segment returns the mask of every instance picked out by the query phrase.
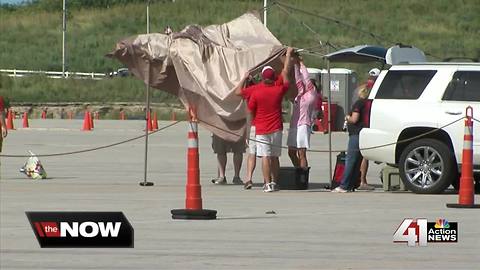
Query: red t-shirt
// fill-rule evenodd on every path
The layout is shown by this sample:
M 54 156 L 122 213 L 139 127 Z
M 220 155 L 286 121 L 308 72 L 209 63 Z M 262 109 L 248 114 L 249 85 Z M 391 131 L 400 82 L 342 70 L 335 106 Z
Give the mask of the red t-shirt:
M 282 116 L 282 100 L 289 87 L 288 82 L 284 82 L 282 76 L 279 76 L 273 85 L 269 85 L 262 83 L 256 85 L 256 89 L 252 93 L 248 103 L 248 107 L 253 114 L 255 119 L 256 135 L 261 135 L 270 134 L 283 129 Z

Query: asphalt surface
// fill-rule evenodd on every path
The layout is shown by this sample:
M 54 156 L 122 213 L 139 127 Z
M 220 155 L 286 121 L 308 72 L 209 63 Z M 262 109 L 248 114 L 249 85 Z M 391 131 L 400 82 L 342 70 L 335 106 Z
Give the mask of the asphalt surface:
M 246 191 L 240 186 L 232 185 L 233 169 L 230 155 L 227 170 L 228 186 L 214 186 L 210 181 L 216 174 L 216 161 L 211 149 L 210 133 L 200 127 L 200 170 L 204 208 L 218 210 L 218 219 L 207 221 L 172 220 L 170 209 L 185 208 L 187 124 L 183 122 L 149 137 L 148 181 L 155 183 L 153 187 L 140 187 L 139 182 L 143 181 L 145 143 L 143 139 L 100 150 L 78 154 L 40 158 L 48 174 L 47 180 L 31 180 L 18 171 L 27 158 L 1 158 L 0 202 L 0 269 L 479 269 L 480 209 L 446 209 L 446 203 L 455 203 L 458 198 L 456 194 L 428 195 L 416 195 L 409 192 L 384 192 L 378 175 L 382 165 L 371 164 L 368 176 L 369 183 L 377 187 L 375 191 L 334 194 L 323 188 L 329 181 L 329 161 L 327 153 L 309 153 L 311 167 L 309 190 L 284 190 L 273 193 L 262 193 L 260 162 L 255 173 L 254 189 Z M 122 211 L 135 229 L 135 248 L 113 248 L 40 248 L 25 214 L 26 211 Z M 82 120 L 30 120 L 30 128 L 11 131 L 4 144 L 3 154 L 27 154 L 28 149 L 37 154 L 63 153 L 103 146 L 142 135 L 144 124 L 140 121 L 97 121 L 93 132 L 81 132 Z M 427 247 L 409 247 L 404 243 L 393 243 L 393 234 L 404 218 L 427 218 L 430 223 L 442 217 L 451 222 L 458 222 L 458 243 L 428 243 Z M 328 150 L 328 135 L 316 134 L 312 136 L 313 149 Z M 346 149 L 346 134 L 333 133 L 333 149 Z M 285 149 L 281 158 L 281 165 L 290 165 Z M 20 125 L 20 120 L 15 120 L 16 128 Z M 172 122 L 160 122 L 161 127 Z M 475 199 L 480 203 L 478 194 Z

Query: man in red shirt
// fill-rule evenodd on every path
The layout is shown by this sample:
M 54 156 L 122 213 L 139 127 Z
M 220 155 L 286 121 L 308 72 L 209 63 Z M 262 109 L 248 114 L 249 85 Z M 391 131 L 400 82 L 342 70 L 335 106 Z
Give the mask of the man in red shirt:
M 262 82 L 254 86 L 256 91 L 252 91 L 248 103 L 248 107 L 255 120 L 257 147 L 257 156 L 262 157 L 262 169 L 264 180 L 264 192 L 270 192 L 278 190 L 276 186 L 276 180 L 278 179 L 279 167 L 279 156 L 281 155 L 282 133 L 283 128 L 282 117 L 282 100 L 289 88 L 288 75 L 291 54 L 293 49 L 289 47 L 287 51 L 283 69 L 280 75 L 276 76 L 275 72 L 272 67 L 268 66 L 264 67 L 261 74 L 262 78 Z

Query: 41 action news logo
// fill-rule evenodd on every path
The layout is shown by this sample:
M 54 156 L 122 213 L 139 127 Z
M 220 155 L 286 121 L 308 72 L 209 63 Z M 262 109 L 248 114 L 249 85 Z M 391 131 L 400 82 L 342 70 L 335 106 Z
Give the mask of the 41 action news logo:
M 458 222 L 450 222 L 445 219 L 437 219 L 436 222 L 427 222 L 427 219 L 423 218 L 414 219 L 406 218 L 400 225 L 394 233 L 393 240 L 396 243 L 406 242 L 408 246 L 414 246 L 418 243 L 419 246 L 427 246 L 427 242 L 454 243 L 458 242 Z
M 122 212 L 26 212 L 26 213 L 36 237 L 41 247 L 133 247 L 134 232 L 132 227 Z

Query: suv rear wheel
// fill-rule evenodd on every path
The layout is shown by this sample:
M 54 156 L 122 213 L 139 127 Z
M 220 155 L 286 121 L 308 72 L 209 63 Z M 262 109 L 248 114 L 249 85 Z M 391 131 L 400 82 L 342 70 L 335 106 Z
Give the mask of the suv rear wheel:
M 399 171 L 403 182 L 408 189 L 415 193 L 434 194 L 443 192 L 452 182 L 458 174 L 453 153 L 446 144 L 440 141 L 432 139 L 421 139 L 408 145 L 404 150 L 401 155 L 399 163 Z

